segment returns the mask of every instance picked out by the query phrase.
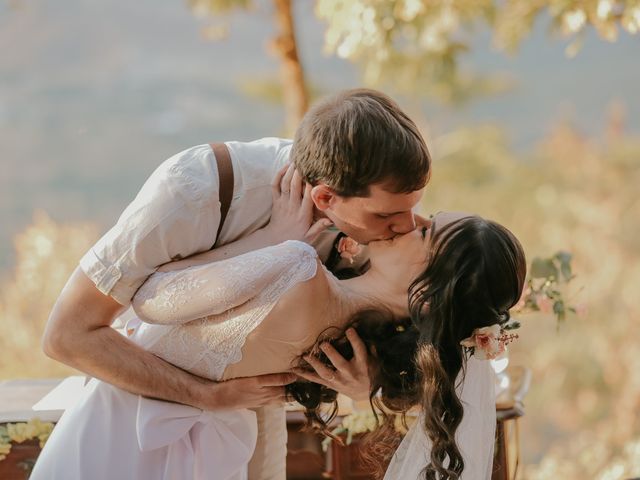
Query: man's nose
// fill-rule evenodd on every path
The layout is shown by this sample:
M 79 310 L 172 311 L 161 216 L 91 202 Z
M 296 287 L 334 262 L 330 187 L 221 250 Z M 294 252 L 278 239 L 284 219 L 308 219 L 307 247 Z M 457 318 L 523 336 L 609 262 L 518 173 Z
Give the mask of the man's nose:
M 416 226 L 416 221 L 415 216 L 413 212 L 407 212 L 406 214 L 400 215 L 395 218 L 393 223 L 389 227 L 391 231 L 397 234 L 404 234 L 415 230 Z

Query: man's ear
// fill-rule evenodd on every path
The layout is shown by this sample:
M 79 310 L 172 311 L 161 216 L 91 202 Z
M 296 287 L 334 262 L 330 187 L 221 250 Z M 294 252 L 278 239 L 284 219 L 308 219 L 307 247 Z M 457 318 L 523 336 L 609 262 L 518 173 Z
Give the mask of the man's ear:
M 320 183 L 312 187 L 311 192 L 311 197 L 316 207 L 320 211 L 325 211 L 333 206 L 338 198 L 338 196 L 334 190 L 325 184 Z

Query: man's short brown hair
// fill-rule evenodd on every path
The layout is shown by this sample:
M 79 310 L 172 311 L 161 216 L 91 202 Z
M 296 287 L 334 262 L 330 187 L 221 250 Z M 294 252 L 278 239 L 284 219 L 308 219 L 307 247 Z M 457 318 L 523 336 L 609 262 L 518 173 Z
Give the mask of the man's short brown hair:
M 306 114 L 296 132 L 290 158 L 300 172 L 304 180 L 312 184 L 324 182 L 342 196 L 368 196 L 371 184 L 383 183 L 394 193 L 408 193 L 423 188 L 429 179 L 431 159 L 425 142 L 414 123 L 391 98 L 381 92 L 369 89 L 354 89 L 344 91 L 320 101 Z

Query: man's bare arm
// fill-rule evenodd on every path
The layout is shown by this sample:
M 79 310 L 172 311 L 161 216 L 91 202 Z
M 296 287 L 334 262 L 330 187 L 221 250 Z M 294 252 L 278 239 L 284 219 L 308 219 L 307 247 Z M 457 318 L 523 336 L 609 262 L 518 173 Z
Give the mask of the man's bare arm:
M 275 374 L 217 383 L 198 377 L 176 367 L 139 347 L 110 327 L 115 317 L 122 311 L 123 307 L 110 297 L 102 294 L 78 267 L 63 289 L 50 315 L 43 339 L 43 349 L 48 356 L 133 393 L 191 405 L 207 410 L 233 408 L 255 407 L 281 401 L 284 397 L 284 390 L 282 386 L 294 380 L 296 376 L 289 374 Z

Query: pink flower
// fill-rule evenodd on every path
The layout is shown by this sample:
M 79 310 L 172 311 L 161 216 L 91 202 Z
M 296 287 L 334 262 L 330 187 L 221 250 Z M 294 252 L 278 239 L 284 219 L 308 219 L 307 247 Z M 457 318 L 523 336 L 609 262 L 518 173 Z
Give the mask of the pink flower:
M 538 294 L 535 299 L 536 304 L 540 311 L 545 314 L 549 314 L 553 312 L 553 303 L 550 298 L 543 294 Z
M 470 348 L 474 348 L 474 356 L 479 359 L 494 359 L 505 351 L 505 343 L 502 339 L 502 335 L 501 328 L 497 323 L 488 327 L 484 327 L 474 330 L 471 337 L 465 339 L 460 342 L 461 345 Z
M 349 260 L 352 265 L 356 256 L 361 253 L 363 247 L 350 237 L 345 236 L 340 239 L 337 246 L 337 250 L 341 257 Z
M 575 306 L 576 314 L 581 317 L 584 317 L 588 315 L 589 310 L 587 305 L 583 303 L 580 303 Z

